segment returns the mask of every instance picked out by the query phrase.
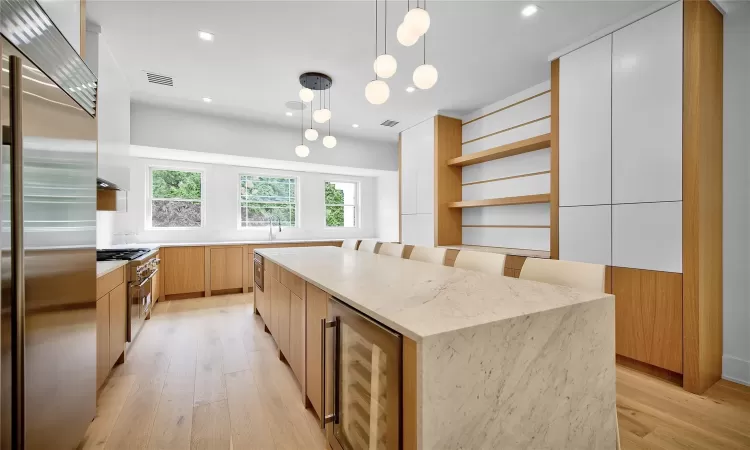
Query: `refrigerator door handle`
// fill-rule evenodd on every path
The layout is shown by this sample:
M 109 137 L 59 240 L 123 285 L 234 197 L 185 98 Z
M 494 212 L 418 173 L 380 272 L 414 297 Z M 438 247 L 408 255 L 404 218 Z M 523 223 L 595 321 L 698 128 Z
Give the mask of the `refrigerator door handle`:
M 320 324 L 321 332 L 321 401 L 320 424 L 321 429 L 325 429 L 326 424 L 334 421 L 335 415 L 336 414 L 326 415 L 326 404 L 327 400 L 326 395 L 327 395 L 326 388 L 326 360 L 327 356 L 326 347 L 326 332 L 327 328 L 333 328 L 338 325 L 338 321 L 329 322 L 323 317 Z M 336 390 L 338 386 L 334 386 L 334 390 Z
M 22 59 L 12 54 L 9 58 L 9 84 L 10 154 L 10 184 L 12 191 L 10 210 L 11 224 L 11 296 L 12 300 L 11 311 L 13 383 L 12 404 L 14 419 L 13 434 L 14 448 L 25 448 L 25 407 L 24 403 L 25 383 L 25 295 L 23 213 L 23 146 L 22 101 L 23 92 L 22 81 Z

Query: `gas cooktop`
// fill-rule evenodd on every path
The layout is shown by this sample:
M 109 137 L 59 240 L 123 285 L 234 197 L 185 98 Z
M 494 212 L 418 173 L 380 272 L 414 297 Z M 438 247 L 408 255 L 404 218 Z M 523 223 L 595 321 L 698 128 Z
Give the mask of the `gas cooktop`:
M 151 249 L 103 249 L 101 250 L 97 250 L 97 261 L 132 260 L 137 259 L 151 251 Z

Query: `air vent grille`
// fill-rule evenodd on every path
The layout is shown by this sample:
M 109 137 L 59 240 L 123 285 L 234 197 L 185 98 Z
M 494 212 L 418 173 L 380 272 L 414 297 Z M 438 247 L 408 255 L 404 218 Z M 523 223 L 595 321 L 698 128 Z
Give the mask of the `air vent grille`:
M 388 120 L 387 120 L 380 124 L 383 126 L 389 127 L 393 127 L 399 123 L 398 121 Z
M 172 77 L 164 75 L 154 73 L 150 72 L 146 72 L 147 79 L 150 83 L 162 85 L 167 86 L 173 86 L 173 81 Z

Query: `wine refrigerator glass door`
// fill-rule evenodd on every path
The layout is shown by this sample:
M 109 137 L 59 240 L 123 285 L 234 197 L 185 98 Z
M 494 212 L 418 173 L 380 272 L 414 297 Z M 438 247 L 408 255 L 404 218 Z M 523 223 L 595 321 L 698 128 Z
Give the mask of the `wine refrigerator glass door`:
M 401 370 L 401 336 L 332 298 L 329 304 L 329 315 L 336 325 L 333 329 L 333 362 L 330 373 L 331 378 L 330 403 L 333 407 L 334 420 L 327 428 L 328 441 L 335 450 L 396 450 L 400 448 Z

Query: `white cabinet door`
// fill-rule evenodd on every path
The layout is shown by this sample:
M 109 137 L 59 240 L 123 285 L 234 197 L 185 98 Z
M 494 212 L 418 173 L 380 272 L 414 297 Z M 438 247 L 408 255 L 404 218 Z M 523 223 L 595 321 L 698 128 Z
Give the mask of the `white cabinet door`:
M 559 135 L 559 197 L 561 206 L 569 206 L 611 204 L 611 34 L 560 58 Z
M 401 166 L 400 170 L 401 184 L 401 214 L 415 214 L 417 211 L 417 166 L 416 162 L 417 156 L 415 153 L 416 149 L 409 145 L 412 140 L 406 136 L 406 132 L 402 134 L 401 151 Z
M 660 271 L 682 273 L 682 202 L 665 202 L 663 203 L 650 203 L 613 205 L 613 246 L 612 261 L 614 266 Z
M 434 223 L 432 214 L 414 214 L 410 215 L 402 215 L 402 234 L 401 239 L 403 244 L 412 245 L 419 245 L 431 247 L 435 246 L 434 239 Z
M 678 2 L 613 33 L 612 85 L 612 191 L 613 203 L 631 203 L 682 200 L 682 111 L 683 85 L 682 81 L 683 27 L 682 2 Z
M 612 205 L 599 205 L 595 206 L 561 207 L 559 211 L 559 260 L 565 260 L 608 265 L 612 265 Z
M 435 195 L 434 182 L 434 153 L 435 149 L 434 128 L 434 118 L 430 118 L 409 130 L 412 134 L 412 138 L 417 151 L 415 152 L 417 156 L 415 163 L 417 167 L 417 213 L 422 214 L 432 214 L 434 210 Z

